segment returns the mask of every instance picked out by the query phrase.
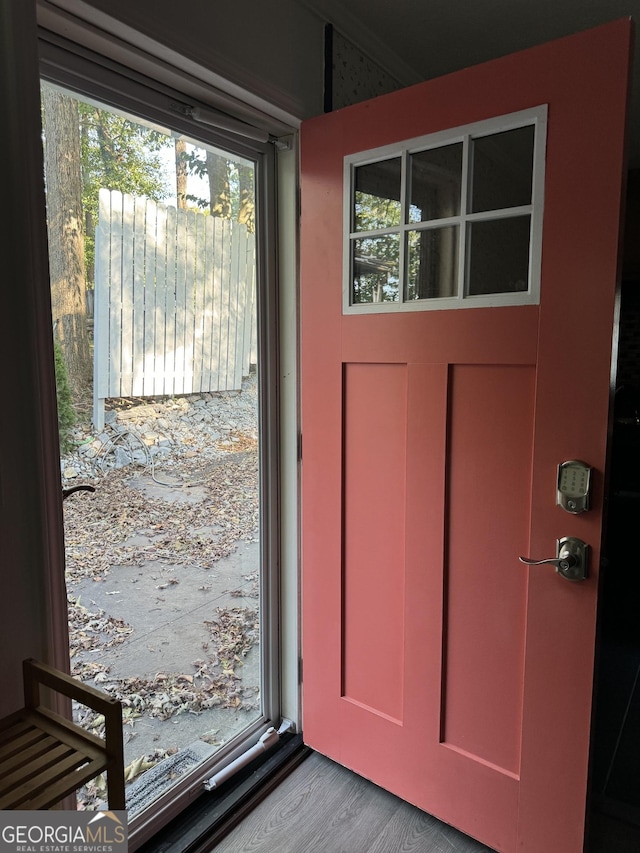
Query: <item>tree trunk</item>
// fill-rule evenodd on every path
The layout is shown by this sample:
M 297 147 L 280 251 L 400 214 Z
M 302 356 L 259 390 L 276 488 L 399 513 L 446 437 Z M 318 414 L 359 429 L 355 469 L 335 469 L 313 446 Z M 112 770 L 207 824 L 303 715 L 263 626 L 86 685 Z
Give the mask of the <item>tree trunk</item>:
M 250 166 L 238 166 L 239 188 L 239 206 L 238 221 L 247 225 L 248 232 L 255 232 L 255 202 L 254 179 L 254 169 Z
M 79 117 L 77 101 L 46 86 L 43 91 L 45 138 L 45 165 L 52 307 L 52 317 L 56 336 L 61 346 L 70 387 L 76 401 L 89 390 L 92 378 L 92 365 L 87 325 L 83 216 Z
M 226 159 L 207 150 L 206 164 L 210 190 L 210 210 L 212 215 L 218 217 L 227 219 L 231 218 L 231 208 L 230 191 L 228 171 L 228 164 Z
M 186 156 L 186 141 L 182 139 L 175 139 L 175 154 L 176 176 L 176 197 L 178 209 L 187 209 L 187 173 L 188 175 Z
M 89 206 L 85 206 L 84 213 L 85 235 L 85 284 L 87 290 L 95 287 L 95 224 L 92 212 Z M 79 125 L 81 148 L 81 152 L 86 148 L 87 144 L 88 129 L 82 115 L 79 115 Z M 82 185 L 83 198 L 87 198 L 89 189 L 88 184 L 88 170 L 81 167 Z

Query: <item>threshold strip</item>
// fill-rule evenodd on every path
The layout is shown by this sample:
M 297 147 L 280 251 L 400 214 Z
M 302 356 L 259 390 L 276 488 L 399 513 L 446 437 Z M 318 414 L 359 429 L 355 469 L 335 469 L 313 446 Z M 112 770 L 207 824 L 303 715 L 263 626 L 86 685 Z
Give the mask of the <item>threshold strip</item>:
M 234 828 L 238 823 L 313 751 L 303 743 L 302 735 L 285 732 L 279 736 L 277 744 L 266 751 L 260 747 L 259 754 L 238 770 L 225 784 L 203 793 L 189 806 L 138 849 L 138 853 L 203 853 L 211 850 L 213 846 Z
M 289 720 L 284 720 L 279 728 L 271 727 L 261 736 L 256 744 L 248 749 L 241 755 L 221 770 L 203 782 L 204 791 L 212 791 L 233 776 L 241 769 L 250 763 L 255 758 L 274 747 L 279 741 L 281 736 L 289 732 L 295 732 L 295 725 Z

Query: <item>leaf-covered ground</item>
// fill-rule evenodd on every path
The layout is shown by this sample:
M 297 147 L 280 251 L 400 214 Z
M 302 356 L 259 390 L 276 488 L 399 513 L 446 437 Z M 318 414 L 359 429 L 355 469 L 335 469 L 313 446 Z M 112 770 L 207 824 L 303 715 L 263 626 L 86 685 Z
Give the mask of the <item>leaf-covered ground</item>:
M 76 495 L 65 502 L 65 534 L 68 583 L 70 587 L 82 577 L 98 578 L 114 565 L 145 564 L 149 559 L 210 567 L 221 557 L 229 555 L 238 541 L 253 538 L 258 526 L 258 465 L 257 450 L 231 453 L 221 460 L 185 459 L 179 472 L 178 487 L 187 492 L 196 486 L 206 489 L 207 499 L 195 503 L 174 501 L 168 508 L 166 500 L 147 496 L 144 492 L 131 487 L 132 473 L 130 468 L 111 470 L 96 482 L 96 493 L 90 496 Z M 216 537 L 201 535 L 197 531 L 210 527 L 213 522 L 217 526 Z M 161 485 L 166 473 L 161 469 L 153 472 Z M 151 539 L 151 543 L 129 544 L 141 536 Z M 171 488 L 176 489 L 176 468 L 171 470 Z
M 242 684 L 242 666 L 247 654 L 259 640 L 258 606 L 215 607 L 215 616 L 205 622 L 208 640 L 186 657 L 192 663 L 181 672 L 159 671 L 151 677 L 114 677 L 111 671 L 109 651 L 134 639 L 135 629 L 118 616 L 116 606 L 110 613 L 79 600 L 74 588 L 87 577 L 101 584 L 115 566 L 143 566 L 151 561 L 211 569 L 220 558 L 228 556 L 240 541 L 254 539 L 258 528 L 258 460 L 256 439 L 241 434 L 220 447 L 218 458 L 184 458 L 168 472 L 154 470 L 155 483 L 171 482 L 173 491 L 205 490 L 204 498 L 196 502 L 176 500 L 169 503 L 161 497 L 153 497 L 132 486 L 132 478 L 139 477 L 142 471 L 128 468 L 106 470 L 96 481 L 94 495 L 77 495 L 64 503 L 71 660 L 73 674 L 122 700 L 125 730 L 146 717 L 165 721 L 184 713 L 198 714 L 212 708 L 239 710 L 258 709 L 258 686 Z M 129 781 L 168 755 L 173 750 L 161 748 L 137 757 L 125 771 Z M 87 785 L 79 806 L 92 809 L 103 793 L 104 779 Z M 229 590 L 230 595 L 258 597 L 257 575 L 238 579 L 239 590 Z M 77 717 L 97 734 L 103 734 L 104 720 L 86 709 L 76 708 Z M 156 587 L 160 589 L 181 580 L 177 576 Z M 208 742 L 217 743 L 213 734 Z

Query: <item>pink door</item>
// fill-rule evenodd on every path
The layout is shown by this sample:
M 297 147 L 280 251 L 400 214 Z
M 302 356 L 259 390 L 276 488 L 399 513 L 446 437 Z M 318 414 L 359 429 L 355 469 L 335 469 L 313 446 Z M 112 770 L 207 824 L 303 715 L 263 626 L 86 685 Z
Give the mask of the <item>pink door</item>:
M 577 853 L 583 849 L 597 596 L 619 228 L 624 168 L 625 119 L 631 23 L 621 21 L 308 121 L 302 127 L 302 377 L 303 467 L 303 729 L 307 744 L 501 852 Z M 500 203 L 475 205 L 482 164 L 464 156 L 496 141 L 483 122 L 547 104 L 547 129 L 535 141 L 533 159 L 546 149 L 543 184 L 524 200 L 515 193 L 510 210 L 496 215 L 512 222 L 483 255 L 483 238 Z M 441 200 L 438 224 L 410 206 L 390 222 L 358 224 L 353 197 L 344 202 L 343 185 L 358 171 L 354 191 L 370 201 L 385 198 L 399 210 L 413 186 L 400 165 L 425 147 L 448 144 L 445 129 L 461 140 L 461 187 L 473 187 L 462 211 Z M 589 510 L 575 515 L 556 505 L 558 464 L 577 458 L 593 468 Z M 578 537 L 591 547 L 587 580 L 566 580 L 550 565 L 527 567 L 517 557 L 553 558 L 560 537 Z M 527 242 L 530 281 L 486 286 L 481 271 L 497 276 L 505 255 L 518 255 Z M 407 255 L 390 273 L 388 240 L 404 244 Z M 415 273 L 416 264 L 437 264 L 436 284 Z M 452 261 L 451 246 L 463 229 L 463 255 Z M 453 301 L 456 281 L 463 281 L 461 294 L 481 298 Z M 355 156 L 363 171 L 345 169 L 345 159 Z M 396 157 L 394 144 L 420 138 Z M 541 247 L 531 223 L 541 215 Z M 439 151 L 434 175 L 450 154 Z M 379 240 L 377 259 L 366 239 Z M 538 299 L 535 268 L 541 256 Z M 403 191 L 388 191 L 397 177 Z M 358 152 L 377 151 L 358 161 Z

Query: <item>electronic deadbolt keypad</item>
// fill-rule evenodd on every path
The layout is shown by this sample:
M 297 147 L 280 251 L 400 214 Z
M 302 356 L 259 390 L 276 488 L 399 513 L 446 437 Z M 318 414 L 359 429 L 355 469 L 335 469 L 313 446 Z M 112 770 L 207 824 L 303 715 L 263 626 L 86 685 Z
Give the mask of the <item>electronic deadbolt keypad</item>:
M 579 514 L 589 509 L 589 500 L 591 473 L 591 467 L 578 460 L 572 460 L 561 463 L 558 467 L 557 488 L 557 505 L 570 514 Z

